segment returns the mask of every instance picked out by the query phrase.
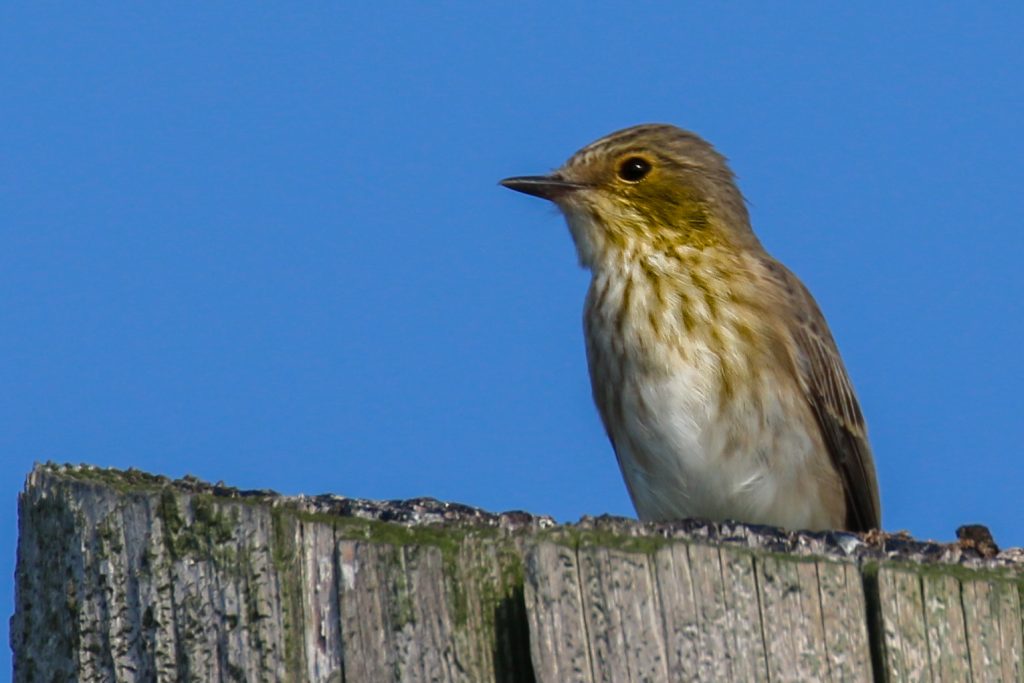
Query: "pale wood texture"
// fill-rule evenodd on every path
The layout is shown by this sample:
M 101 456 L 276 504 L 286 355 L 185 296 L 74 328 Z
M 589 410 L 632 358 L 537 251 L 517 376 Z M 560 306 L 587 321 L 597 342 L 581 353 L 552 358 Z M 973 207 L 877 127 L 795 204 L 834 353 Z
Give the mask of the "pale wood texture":
M 953 544 L 916 543 L 901 537 L 790 533 L 766 528 L 692 521 L 654 526 L 621 519 L 588 519 L 567 527 L 523 513 L 494 514 L 430 500 L 378 503 L 329 496 L 288 498 L 130 472 L 48 465 L 33 469 L 21 498 L 16 614 L 11 622 L 16 681 L 544 681 L 549 682 L 732 681 L 1022 681 L 1024 553 L 1015 549 L 986 560 Z

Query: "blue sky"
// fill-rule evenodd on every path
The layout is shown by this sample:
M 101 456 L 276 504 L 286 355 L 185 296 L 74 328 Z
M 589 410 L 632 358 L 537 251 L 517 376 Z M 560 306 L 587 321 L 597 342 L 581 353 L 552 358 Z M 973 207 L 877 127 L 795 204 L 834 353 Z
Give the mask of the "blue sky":
M 549 171 L 582 145 L 617 128 L 648 121 L 672 122 L 703 134 L 732 160 L 762 242 L 809 284 L 830 320 L 869 421 L 881 484 L 885 527 L 948 540 L 960 523 L 988 523 L 1002 545 L 1024 545 L 1021 377 L 1024 138 L 1024 11 L 1019 7 L 914 4 L 874 11 L 832 4 L 789 3 L 764 13 L 758 3 L 617 5 L 524 3 L 507 5 L 357 7 L 205 4 L 5 5 L 0 11 L 0 413 L 0 574 L 13 576 L 16 539 L 16 496 L 34 460 L 73 461 L 224 481 L 237 486 L 379 498 L 434 496 L 497 510 L 519 508 L 571 521 L 586 513 L 633 513 L 591 400 L 579 321 L 586 284 L 561 217 L 545 204 L 498 187 L 500 177 Z M 13 581 L 0 594 L 0 614 L 12 611 Z

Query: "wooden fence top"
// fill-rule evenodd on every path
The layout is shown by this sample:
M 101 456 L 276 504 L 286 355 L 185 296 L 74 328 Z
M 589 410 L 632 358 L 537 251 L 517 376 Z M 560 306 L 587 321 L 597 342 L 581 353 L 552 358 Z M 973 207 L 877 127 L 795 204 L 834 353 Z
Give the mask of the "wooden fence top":
M 285 497 L 268 490 L 245 491 L 188 477 L 176 480 L 131 470 L 47 464 L 34 467 L 21 498 L 16 612 L 12 624 L 16 680 L 161 680 L 432 681 L 889 680 L 1022 680 L 1024 549 L 998 550 L 981 528 L 966 529 L 955 543 L 920 542 L 902 534 L 784 531 L 769 527 L 687 520 L 668 524 L 644 524 L 626 518 L 588 517 L 569 525 L 523 512 L 492 513 L 438 500 L 372 501 L 329 495 Z

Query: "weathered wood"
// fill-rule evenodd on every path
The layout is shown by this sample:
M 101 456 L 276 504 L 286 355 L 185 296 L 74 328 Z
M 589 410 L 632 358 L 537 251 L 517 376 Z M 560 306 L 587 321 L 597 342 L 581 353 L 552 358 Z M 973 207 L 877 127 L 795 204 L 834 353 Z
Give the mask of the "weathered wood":
M 961 582 L 962 605 L 965 617 L 972 676 L 976 680 L 1023 680 L 1021 657 L 1021 616 L 1018 586 L 1001 580 L 970 579 Z
M 526 560 L 525 593 L 527 613 L 529 617 L 531 654 L 537 681 L 564 681 L 568 683 L 592 683 L 590 649 L 580 583 L 576 549 L 574 545 L 545 542 L 530 547 Z
M 872 673 L 864 591 L 864 583 L 855 565 L 831 561 L 817 561 L 816 565 L 819 590 L 821 595 L 823 626 L 830 673 L 833 680 L 846 681 L 871 681 Z
M 581 583 L 592 670 L 595 682 L 611 683 L 620 681 L 624 683 L 667 680 L 667 672 L 658 599 L 652 580 L 651 557 L 645 553 L 632 553 L 588 544 L 578 550 Z
M 696 678 L 699 671 L 699 658 L 704 649 L 701 642 L 703 632 L 696 606 L 697 597 L 689 564 L 688 547 L 682 543 L 659 548 L 655 554 L 655 575 L 659 594 L 662 600 L 662 626 L 669 670 L 675 672 L 689 672 L 691 679 Z
M 879 568 L 878 578 L 887 667 L 892 680 L 974 681 L 1024 681 L 1024 666 L 1021 661 L 1022 641 L 1021 578 L 983 572 L 954 571 L 944 572 L 941 566 L 922 571 L 918 566 L 892 566 Z
M 728 618 L 727 631 L 728 637 L 727 660 L 731 669 L 731 679 L 735 681 L 769 681 L 769 672 L 767 666 L 766 637 L 773 629 L 770 624 L 767 629 L 762 616 L 762 598 L 757 576 L 757 564 L 754 556 L 748 552 L 722 546 L 718 551 L 722 568 L 725 612 Z M 697 551 L 704 546 L 692 545 L 690 551 Z
M 921 577 L 925 610 L 924 619 L 926 630 L 929 658 L 933 681 L 955 683 L 972 679 L 963 611 L 960 598 L 960 585 L 956 578 L 947 574 L 927 574 Z
M 762 598 L 762 620 L 766 635 L 769 673 L 772 679 L 811 680 L 826 680 L 830 678 L 825 651 L 825 640 L 816 580 L 813 575 L 815 568 L 813 564 L 804 565 L 776 557 L 768 557 L 758 563 L 758 581 Z
M 916 543 L 901 536 L 791 533 L 765 528 L 691 521 L 655 526 L 607 517 L 558 528 L 550 519 L 518 513 L 498 515 L 430 500 L 382 504 L 330 496 L 289 498 L 131 472 L 46 465 L 33 469 L 21 498 L 16 613 L 12 621 L 16 681 L 537 681 L 588 683 L 646 681 L 1024 681 L 1021 593 L 1024 582 L 1024 551 L 1009 550 L 989 560 L 956 544 Z
M 694 593 L 694 606 L 701 637 L 696 670 L 698 680 L 734 680 L 732 661 L 734 652 L 730 642 L 732 636 L 729 624 L 728 606 L 725 600 L 725 588 L 721 569 L 719 548 L 701 545 L 693 545 L 688 548 L 689 569 Z

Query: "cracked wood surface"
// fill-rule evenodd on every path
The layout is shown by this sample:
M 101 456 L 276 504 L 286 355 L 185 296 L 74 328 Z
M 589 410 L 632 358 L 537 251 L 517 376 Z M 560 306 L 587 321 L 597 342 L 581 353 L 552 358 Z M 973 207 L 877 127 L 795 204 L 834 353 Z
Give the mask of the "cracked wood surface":
M 15 681 L 136 681 L 582 681 L 1024 681 L 1021 593 L 1024 582 L 1024 553 L 1014 548 L 988 560 L 956 544 L 919 543 L 903 536 L 794 533 L 730 523 L 685 522 L 653 526 L 617 518 L 587 518 L 572 526 L 521 513 L 490 514 L 473 508 L 430 500 L 374 502 L 332 496 L 282 497 L 268 491 L 245 492 L 188 478 L 176 481 L 136 472 L 41 464 L 34 469 L 21 496 L 16 611 L 11 623 Z

